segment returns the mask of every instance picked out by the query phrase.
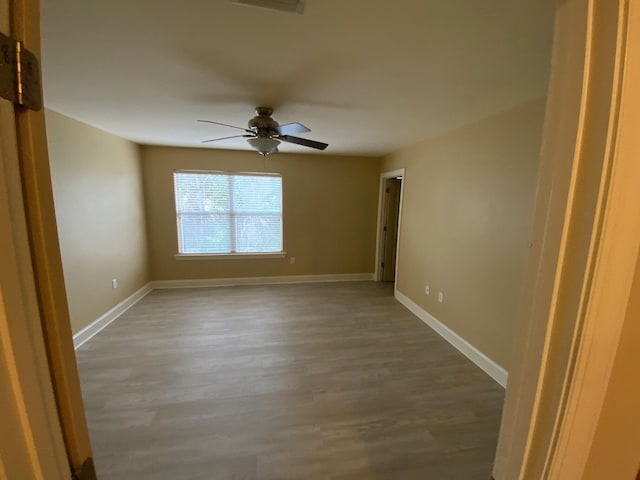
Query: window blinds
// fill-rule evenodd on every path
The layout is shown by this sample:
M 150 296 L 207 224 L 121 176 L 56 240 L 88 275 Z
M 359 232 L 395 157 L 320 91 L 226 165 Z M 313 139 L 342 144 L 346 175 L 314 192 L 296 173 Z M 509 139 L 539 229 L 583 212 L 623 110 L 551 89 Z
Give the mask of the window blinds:
M 179 247 L 179 253 L 254 253 L 282 251 L 282 178 L 276 175 L 234 174 L 199 172 L 174 172 L 174 178 Z

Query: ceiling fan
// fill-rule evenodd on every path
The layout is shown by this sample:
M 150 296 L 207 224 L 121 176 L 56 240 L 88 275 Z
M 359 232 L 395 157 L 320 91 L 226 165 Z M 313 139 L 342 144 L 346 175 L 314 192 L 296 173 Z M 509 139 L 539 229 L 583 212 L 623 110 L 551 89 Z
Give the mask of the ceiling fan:
M 247 138 L 247 142 L 262 155 L 265 156 L 278 151 L 278 145 L 282 142 L 292 143 L 320 150 L 326 149 L 328 144 L 290 135 L 292 134 L 310 132 L 311 130 L 298 122 L 294 122 L 280 125 L 271 117 L 274 109 L 267 107 L 257 107 L 255 110 L 256 116 L 249 120 L 248 124 L 248 128 L 239 127 L 209 120 L 196 120 L 199 122 L 215 124 L 237 129 L 244 130 L 244 134 L 230 136 L 206 140 L 201 143 L 207 143 L 234 138 Z

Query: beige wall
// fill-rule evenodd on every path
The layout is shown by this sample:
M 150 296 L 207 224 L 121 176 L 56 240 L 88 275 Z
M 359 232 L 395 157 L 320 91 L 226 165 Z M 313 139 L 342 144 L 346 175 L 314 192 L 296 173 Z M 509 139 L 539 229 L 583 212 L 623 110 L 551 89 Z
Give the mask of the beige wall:
M 374 271 L 374 260 L 379 168 L 379 159 L 370 158 L 327 156 L 278 153 L 265 159 L 255 152 L 205 149 L 143 146 L 141 150 L 149 242 L 151 279 L 156 280 L 172 280 L 294 275 L 369 273 Z M 283 180 L 283 240 L 287 258 L 207 260 L 176 260 L 177 246 L 176 220 L 172 171 L 177 169 L 191 169 L 281 173 Z M 290 264 L 290 257 L 295 257 L 295 264 Z
M 408 147 L 385 158 L 382 164 L 382 172 L 405 167 L 404 194 L 398 266 L 397 289 L 508 371 L 531 226 L 545 103 L 543 98 L 435 138 Z M 437 291 L 444 292 L 444 303 L 437 303 Z M 426 283 L 431 287 L 430 297 L 424 294 Z
M 76 333 L 140 288 L 148 282 L 147 253 L 141 174 L 138 146 L 130 142 L 52 111 L 47 111 L 46 116 L 53 187 L 63 266 L 73 332 Z M 112 289 L 111 278 L 118 278 L 118 289 Z

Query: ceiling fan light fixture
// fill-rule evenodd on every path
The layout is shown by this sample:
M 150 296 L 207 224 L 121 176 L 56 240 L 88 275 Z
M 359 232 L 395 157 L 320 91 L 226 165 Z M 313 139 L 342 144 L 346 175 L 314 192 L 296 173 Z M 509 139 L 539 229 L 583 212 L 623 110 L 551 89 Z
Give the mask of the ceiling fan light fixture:
M 247 139 L 247 142 L 257 151 L 264 156 L 268 155 L 272 153 L 276 152 L 278 147 L 281 142 L 279 140 L 268 137 L 255 137 Z
M 302 14 L 304 10 L 305 0 L 231 0 L 233 4 L 247 6 L 251 6 L 287 12 Z

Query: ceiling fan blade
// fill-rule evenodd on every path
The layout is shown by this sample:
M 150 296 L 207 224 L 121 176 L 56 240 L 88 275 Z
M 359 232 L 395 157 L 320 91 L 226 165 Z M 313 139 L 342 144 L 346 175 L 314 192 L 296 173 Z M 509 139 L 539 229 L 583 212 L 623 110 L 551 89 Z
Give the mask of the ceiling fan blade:
M 242 130 L 249 133 L 253 133 L 253 131 L 246 128 L 240 127 L 235 126 L 213 121 L 205 120 L 197 120 L 198 122 L 215 124 L 228 127 Z
M 224 137 L 206 140 L 201 142 L 202 143 L 206 143 L 235 138 L 252 137 L 255 135 L 249 135 L 245 134 L 243 135 L 237 135 Z
M 276 138 L 285 142 L 292 143 L 312 148 L 316 149 L 323 150 L 327 148 L 328 144 L 307 139 L 288 135 L 281 135 Z
M 285 135 L 310 132 L 311 130 L 305 126 L 297 122 L 294 122 L 281 125 L 277 128 L 280 135 Z

